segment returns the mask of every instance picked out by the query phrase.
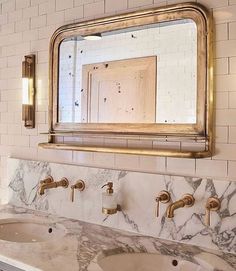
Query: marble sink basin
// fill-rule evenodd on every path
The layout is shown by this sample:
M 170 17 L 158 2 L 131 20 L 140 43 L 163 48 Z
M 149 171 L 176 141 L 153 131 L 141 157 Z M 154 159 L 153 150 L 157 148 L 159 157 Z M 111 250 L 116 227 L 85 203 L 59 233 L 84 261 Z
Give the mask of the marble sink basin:
M 188 261 L 176 259 L 170 256 L 166 256 L 157 254 L 139 253 L 127 253 L 121 254 L 116 255 L 108 256 L 99 260 L 98 264 L 103 271 L 134 271 L 167 271 L 165 270 L 172 271 L 208 271 L 214 269 L 206 269 L 197 264 Z
M 10 242 L 25 243 L 46 242 L 54 240 L 65 236 L 66 232 L 65 228 L 61 225 L 50 223 L 31 220 L 27 219 L 28 220 L 14 219 L 0 219 L 0 240 L 8 241 Z

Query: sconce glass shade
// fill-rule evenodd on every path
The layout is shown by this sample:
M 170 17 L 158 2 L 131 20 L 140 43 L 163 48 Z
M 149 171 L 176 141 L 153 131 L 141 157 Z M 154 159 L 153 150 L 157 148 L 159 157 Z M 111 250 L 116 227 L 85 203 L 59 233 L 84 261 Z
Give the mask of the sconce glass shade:
M 28 78 L 22 78 L 22 103 L 23 105 L 27 105 L 32 104 L 32 99 L 30 99 L 30 81 L 29 83 L 30 79 Z
M 25 56 L 25 61 L 22 62 L 22 119 L 24 122 L 24 126 L 27 128 L 34 128 L 35 126 L 35 55 L 27 55 L 29 56 Z

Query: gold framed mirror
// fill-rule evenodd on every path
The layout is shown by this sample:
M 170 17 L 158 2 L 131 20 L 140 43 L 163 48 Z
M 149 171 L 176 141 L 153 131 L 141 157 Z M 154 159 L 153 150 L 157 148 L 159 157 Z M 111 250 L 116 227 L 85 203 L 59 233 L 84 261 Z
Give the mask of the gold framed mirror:
M 212 155 L 213 75 L 212 46 L 212 18 L 210 13 L 201 5 L 193 3 L 184 3 L 140 11 L 99 19 L 62 26 L 53 34 L 50 44 L 50 68 L 49 143 L 40 143 L 40 147 L 49 148 L 154 155 L 181 157 L 206 157 Z M 143 144 L 144 141 L 149 143 L 161 138 L 165 142 L 174 140 L 180 142 L 180 148 L 165 148 L 165 144 L 154 149 L 153 144 Z M 116 146 L 117 139 L 127 140 L 140 140 L 138 147 Z M 181 142 L 190 142 L 194 146 L 183 150 Z M 92 138 L 91 144 L 77 138 Z M 94 138 L 103 138 L 95 143 Z M 194 143 L 200 143 L 196 149 Z M 109 145 L 105 142 L 110 138 Z

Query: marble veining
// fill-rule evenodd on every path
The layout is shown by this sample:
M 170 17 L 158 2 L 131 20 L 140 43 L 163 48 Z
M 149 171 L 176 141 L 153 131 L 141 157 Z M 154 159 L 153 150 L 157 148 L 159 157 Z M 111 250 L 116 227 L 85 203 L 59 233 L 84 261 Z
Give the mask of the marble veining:
M 106 256 L 123 253 L 155 253 L 163 255 L 169 255 L 178 259 L 183 259 L 203 266 L 207 266 L 209 271 L 234 271 L 236 267 L 236 259 L 235 255 L 214 250 L 168 241 L 124 231 L 112 229 L 108 227 L 103 226 L 61 217 L 57 217 L 43 212 L 8 205 L 0 206 L 0 219 L 19 217 L 22 219 L 33 218 L 51 223 L 56 223 L 65 227 L 67 231 L 66 236 L 53 241 L 28 244 L 21 243 L 19 244 L 0 240 L 0 260 L 27 271 L 37 271 L 41 270 L 46 271 L 58 270 L 77 271 L 102 271 L 98 264 L 98 260 Z
M 236 182 L 178 176 L 163 175 L 85 167 L 36 161 L 30 161 L 10 158 L 8 161 L 9 183 L 8 182 L 10 192 L 9 203 L 18 206 L 35 210 L 45 211 L 52 214 L 102 225 L 114 228 L 189 244 L 198 245 L 236 254 Z M 160 218 L 155 218 L 155 211 L 156 205 L 155 198 L 162 189 L 169 190 L 173 202 L 179 199 L 186 193 L 192 193 L 195 198 L 195 205 L 190 208 L 182 208 L 177 210 L 173 219 L 165 218 L 166 204 L 160 204 Z M 70 189 L 59 188 L 46 191 L 45 195 L 39 196 L 37 192 L 39 181 L 48 175 L 52 175 L 56 181 L 66 176 L 72 185 L 78 178 L 85 181 L 86 187 L 83 192 L 76 192 L 74 203 L 70 202 Z M 113 181 L 115 191 L 119 192 L 119 202 L 123 210 L 116 215 L 106 216 L 101 213 L 101 186 L 108 181 Z M 211 227 L 206 227 L 204 223 L 206 202 L 209 196 L 216 196 L 220 198 L 222 206 L 220 210 L 211 214 Z

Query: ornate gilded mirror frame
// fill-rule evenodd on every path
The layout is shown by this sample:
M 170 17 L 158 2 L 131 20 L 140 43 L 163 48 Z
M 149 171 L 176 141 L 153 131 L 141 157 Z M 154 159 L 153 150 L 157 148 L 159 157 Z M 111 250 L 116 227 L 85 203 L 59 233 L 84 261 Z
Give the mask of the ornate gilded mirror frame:
M 50 54 L 49 87 L 50 91 L 49 102 L 49 143 L 40 143 L 39 146 L 46 148 L 50 148 L 89 151 L 151 155 L 181 157 L 193 157 L 198 158 L 212 156 L 212 150 L 213 103 L 213 78 L 212 33 L 212 16 L 208 10 L 202 5 L 194 3 L 185 3 L 156 8 L 119 15 L 88 21 L 71 24 L 63 26 L 56 30 L 51 39 L 50 46 Z M 177 20 L 182 19 L 191 19 L 196 23 L 197 29 L 197 120 L 196 124 L 98 124 L 90 123 L 86 124 L 80 123 L 58 123 L 58 116 L 59 52 L 60 45 L 63 40 L 75 36 L 84 36 L 132 27 Z M 70 143 L 58 142 L 57 136 L 67 136 L 65 135 L 81 137 L 85 135 L 92 136 L 101 135 L 105 137 L 109 135 L 116 137 L 121 137 L 129 139 L 130 136 L 143 137 L 150 137 L 150 140 L 160 137 L 168 138 L 171 137 L 180 138 L 180 141 L 191 140 L 195 142 L 199 140 L 205 142 L 205 148 L 202 150 L 180 150 L 156 149 L 134 148 L 106 146 L 82 145 Z

